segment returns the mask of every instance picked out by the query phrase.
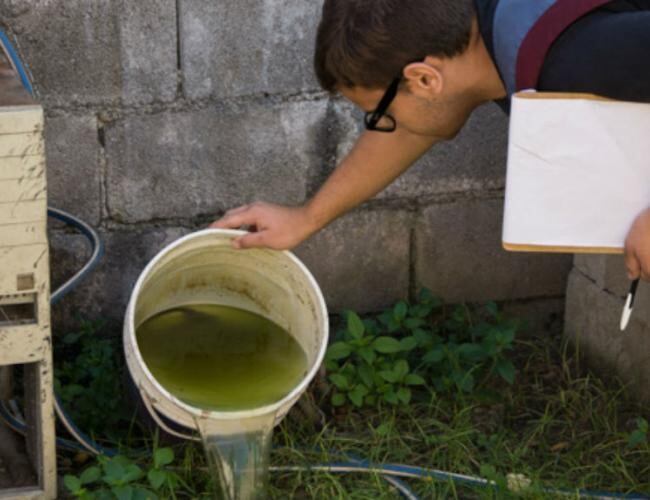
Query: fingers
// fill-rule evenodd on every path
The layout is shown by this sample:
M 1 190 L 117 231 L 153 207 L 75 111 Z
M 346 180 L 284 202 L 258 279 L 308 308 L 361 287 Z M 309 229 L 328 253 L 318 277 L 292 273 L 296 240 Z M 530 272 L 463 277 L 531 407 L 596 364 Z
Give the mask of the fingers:
M 637 257 L 637 262 L 640 269 L 640 278 L 646 281 L 650 281 L 650 234 L 646 238 L 646 244 L 640 248 L 638 248 L 634 255 Z
M 232 246 L 237 249 L 260 248 L 270 248 L 268 241 L 268 232 L 261 222 L 260 218 L 264 217 L 264 204 L 258 202 L 250 205 L 243 206 L 227 211 L 222 218 L 212 223 L 209 227 L 219 229 L 235 229 L 246 228 L 249 232 L 232 240 Z
M 645 256 L 645 259 L 639 257 L 639 255 L 635 252 L 626 252 L 625 257 L 625 265 L 627 269 L 627 275 L 630 280 L 642 279 L 650 282 L 650 256 Z
M 647 260 L 642 264 L 641 265 L 641 278 L 642 280 L 650 282 L 650 260 L 645 259 Z
M 645 281 L 650 281 L 650 207 L 635 219 L 625 241 L 625 265 L 630 279 L 642 279 Z
M 249 233 L 233 240 L 233 247 L 237 249 L 247 249 L 256 248 L 267 247 L 268 245 L 266 241 L 267 237 L 267 231 L 261 231 L 263 232 Z
M 229 211 L 220 219 L 212 223 L 209 227 L 219 229 L 237 229 L 245 225 L 257 225 L 256 222 L 257 215 L 254 210 L 249 204 Z
M 633 280 L 639 278 L 641 274 L 641 266 L 635 252 L 631 250 L 626 250 L 625 255 L 625 266 L 627 270 L 627 274 L 629 279 Z

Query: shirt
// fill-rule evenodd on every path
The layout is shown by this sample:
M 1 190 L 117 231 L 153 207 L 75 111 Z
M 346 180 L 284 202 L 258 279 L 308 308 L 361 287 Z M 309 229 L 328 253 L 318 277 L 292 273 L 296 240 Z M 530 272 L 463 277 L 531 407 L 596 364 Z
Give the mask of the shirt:
M 540 91 L 573 92 L 590 93 L 614 99 L 643 102 L 650 102 L 650 0 L 615 0 L 580 18 L 565 30 L 552 45 L 544 61 L 536 89 Z M 474 0 L 481 34 L 487 49 L 497 67 L 492 36 L 494 16 L 499 0 Z M 506 98 L 497 102 L 505 112 L 509 111 L 509 103 Z

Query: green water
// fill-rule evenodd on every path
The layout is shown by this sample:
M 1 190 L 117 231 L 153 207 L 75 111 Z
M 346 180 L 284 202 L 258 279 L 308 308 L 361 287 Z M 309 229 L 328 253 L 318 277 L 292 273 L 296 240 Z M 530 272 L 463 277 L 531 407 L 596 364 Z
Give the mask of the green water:
M 166 310 L 147 320 L 137 328 L 136 335 L 140 351 L 147 366 L 159 383 L 181 400 L 197 408 L 224 411 L 246 410 L 274 403 L 286 396 L 303 378 L 307 369 L 307 358 L 301 347 L 291 335 L 273 322 L 256 314 L 231 307 L 212 305 L 192 305 Z

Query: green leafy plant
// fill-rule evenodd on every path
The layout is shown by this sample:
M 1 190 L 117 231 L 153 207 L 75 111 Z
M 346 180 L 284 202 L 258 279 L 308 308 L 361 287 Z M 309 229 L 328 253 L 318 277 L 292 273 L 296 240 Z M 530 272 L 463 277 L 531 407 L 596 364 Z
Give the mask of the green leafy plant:
M 176 498 L 175 492 L 181 481 L 177 474 L 168 470 L 166 466 L 170 465 L 174 459 L 173 451 L 169 448 L 160 448 L 154 451 L 152 466 L 146 471 L 126 457 L 121 455 L 109 458 L 104 456 L 97 457 L 98 465 L 94 465 L 84 470 L 80 476 L 68 475 L 64 476 L 64 483 L 66 487 L 75 498 L 86 500 L 154 500 L 160 498 Z
M 355 312 L 347 312 L 347 329 L 341 333 L 341 340 L 333 344 L 328 351 L 326 364 L 331 373 L 329 379 L 336 388 L 332 396 L 331 402 L 335 406 L 342 406 L 348 400 L 358 407 L 375 404 L 380 399 L 390 404 L 407 403 L 411 400 L 410 386 L 424 384 L 424 380 L 419 376 L 411 372 L 409 365 L 404 356 L 416 347 L 418 343 L 405 339 L 398 340 L 392 337 L 379 335 L 378 324 L 372 320 L 362 321 Z
M 330 381 L 334 387 L 330 401 L 335 407 L 351 402 L 355 407 L 370 406 L 383 402 L 393 405 L 408 404 L 413 396 L 412 389 L 425 386 L 436 393 L 455 389 L 469 393 L 495 372 L 509 383 L 514 383 L 515 368 L 507 358 L 507 351 L 512 349 L 517 325 L 503 317 L 494 303 L 488 303 L 479 311 L 471 311 L 467 306 L 459 305 L 447 312 L 441 300 L 433 296 L 429 290 L 423 289 L 414 305 L 402 300 L 376 317 L 361 319 L 355 312 L 347 311 L 346 328 L 337 333 L 336 340 L 328 349 L 326 361 Z
M 514 383 L 515 371 L 514 366 L 507 356 L 507 352 L 511 350 L 518 326 L 516 322 L 506 320 L 499 311 L 495 303 L 491 302 L 484 306 L 482 311 L 478 310 L 472 312 L 466 305 L 456 305 L 447 317 L 443 318 L 439 327 L 424 346 L 426 351 L 422 357 L 422 361 L 437 392 L 443 392 L 454 388 L 469 393 L 473 391 L 477 385 L 477 380 L 485 380 L 495 373 L 499 375 L 510 384 Z
M 77 331 L 69 333 L 58 339 L 55 346 L 56 360 L 63 360 L 55 366 L 55 390 L 79 426 L 88 431 L 100 432 L 113 437 L 128 419 L 124 410 L 123 385 L 120 378 L 122 357 L 119 339 L 102 338 L 98 334 L 102 327 L 102 321 L 93 322 L 81 320 L 80 327 Z

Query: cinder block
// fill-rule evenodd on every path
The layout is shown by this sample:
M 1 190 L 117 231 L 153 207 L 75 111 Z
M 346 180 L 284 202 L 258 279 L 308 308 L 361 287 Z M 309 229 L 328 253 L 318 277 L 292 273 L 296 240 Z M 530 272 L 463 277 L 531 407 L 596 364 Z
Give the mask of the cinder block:
M 503 250 L 501 243 L 503 204 L 503 199 L 460 199 L 455 202 L 429 206 L 422 213 L 418 221 L 416 235 L 416 278 L 418 286 L 426 286 L 448 302 L 467 301 L 506 300 L 525 298 L 562 296 L 565 292 L 567 276 L 572 266 L 572 256 L 559 254 L 513 253 Z
M 339 312 L 345 309 L 351 309 L 360 313 L 379 311 L 399 300 L 408 298 L 409 286 L 411 214 L 403 211 L 380 209 L 354 211 L 336 221 L 296 249 L 296 254 L 309 268 L 322 289 L 330 312 Z
M 51 0 L 43 3 L 30 0 L 13 0 L 10 4 L 0 6 L 0 16 L 16 35 L 25 61 L 33 74 L 35 85 L 44 103 L 57 105 L 113 103 L 123 100 L 127 103 L 174 100 L 177 88 L 176 0 L 141 0 L 134 2 L 111 0 L 89 2 L 85 0 Z
M 121 335 L 120 327 L 133 285 L 148 262 L 162 249 L 177 239 L 189 233 L 188 229 L 176 227 L 152 228 L 129 231 L 102 232 L 100 235 L 105 245 L 105 255 L 97 268 L 57 305 L 52 308 L 53 322 L 53 331 L 60 333 L 69 325 L 74 324 L 77 317 L 108 320 L 116 329 L 115 335 Z M 52 288 L 53 292 L 79 269 L 84 265 L 90 254 L 87 241 L 83 236 L 50 230 Z
M 437 144 L 407 171 L 377 196 L 381 199 L 429 197 L 443 194 L 492 189 L 503 189 L 505 185 L 508 125 L 507 116 L 494 104 L 488 104 L 475 111 L 459 134 L 455 139 Z M 337 100 L 334 105 L 334 122 L 339 131 L 339 140 L 337 150 L 338 163 L 347 155 L 363 128 L 363 114 L 347 101 Z
M 619 296 L 603 290 L 577 268 L 570 273 L 567 291 L 565 334 L 578 346 L 594 370 L 604 376 L 608 371 L 615 372 L 624 382 L 629 383 L 633 395 L 646 402 L 650 402 L 650 293 L 646 287 L 639 287 L 635 308 L 628 327 L 624 333 L 620 332 L 620 318 L 624 302 Z
M 587 277 L 596 283 L 597 287 L 624 298 L 627 294 L 631 283 L 627 276 L 627 272 L 623 255 L 599 255 L 577 254 L 574 261 L 574 266 Z
M 129 104 L 173 101 L 176 97 L 179 78 L 178 71 L 178 49 L 176 0 L 138 0 L 126 2 L 117 2 L 116 6 L 120 17 L 120 59 L 122 68 L 122 93 L 124 102 Z
M 179 0 L 181 63 L 185 95 L 191 99 L 259 94 L 294 93 L 302 90 L 318 88 L 313 69 L 313 56 L 317 22 L 320 17 L 321 3 L 298 0 L 229 0 L 212 1 Z
M 300 203 L 305 199 L 309 172 L 322 162 L 319 128 L 326 110 L 326 100 L 270 106 L 254 105 L 243 108 L 214 108 L 183 112 L 171 112 L 142 116 L 129 116 L 107 129 L 108 201 L 110 215 L 117 220 L 130 222 L 164 218 L 186 218 L 201 215 L 216 215 L 234 206 L 258 200 L 282 203 Z
M 99 224 L 101 216 L 101 193 L 100 189 L 101 177 L 99 161 L 99 146 L 97 131 L 97 121 L 94 115 L 66 115 L 55 117 L 46 117 L 45 124 L 46 155 L 48 190 L 48 205 L 67 211 L 93 225 Z

